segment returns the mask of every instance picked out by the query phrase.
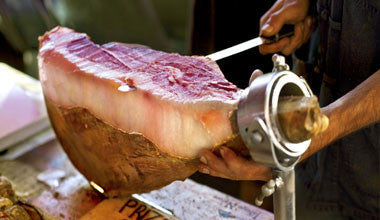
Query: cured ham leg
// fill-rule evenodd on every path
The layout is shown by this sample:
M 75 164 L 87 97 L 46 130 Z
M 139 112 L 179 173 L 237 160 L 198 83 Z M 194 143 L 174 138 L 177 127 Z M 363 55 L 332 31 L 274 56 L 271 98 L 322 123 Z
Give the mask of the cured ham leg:
M 157 51 L 144 46 L 115 43 L 100 45 L 93 43 L 86 34 L 78 33 L 65 27 L 57 27 L 40 38 L 40 48 L 38 58 L 39 72 L 49 116 L 58 139 L 74 166 L 89 180 L 102 187 L 108 196 L 116 196 L 146 192 L 165 186 L 175 180 L 183 180 L 196 171 L 198 162 L 197 155 L 201 148 L 214 149 L 222 145 L 232 146 L 240 150 L 244 148 L 236 127 L 235 114 L 241 91 L 234 85 L 226 80 L 215 62 L 205 57 L 193 56 L 183 56 Z M 280 121 L 285 132 L 289 139 L 298 141 L 310 138 L 325 128 L 319 125 L 320 117 L 319 105 L 309 105 L 302 99 L 292 99 L 291 108 L 281 104 Z
M 46 100 L 49 115 L 58 138 L 67 154 L 76 167 L 88 180 L 93 181 L 105 189 L 106 193 L 111 196 L 123 194 L 146 192 L 163 186 L 177 179 L 184 179 L 196 171 L 196 156 L 201 148 L 214 148 L 233 139 L 236 135 L 232 130 L 230 119 L 231 113 L 236 109 L 239 96 L 238 88 L 226 80 L 216 63 L 204 57 L 190 57 L 156 51 L 143 46 L 114 43 L 99 45 L 94 43 L 85 35 L 63 27 L 57 27 L 40 38 L 40 49 L 38 58 L 40 78 Z

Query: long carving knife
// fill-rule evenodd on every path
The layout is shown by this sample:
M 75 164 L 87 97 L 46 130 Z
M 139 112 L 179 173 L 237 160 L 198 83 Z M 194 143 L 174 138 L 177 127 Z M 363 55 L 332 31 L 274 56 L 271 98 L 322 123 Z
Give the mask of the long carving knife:
M 247 50 L 263 44 L 268 44 L 276 42 L 283 38 L 287 37 L 291 37 L 294 33 L 294 25 L 290 25 L 286 24 L 282 28 L 277 34 L 271 37 L 264 37 L 260 36 L 255 38 L 239 44 L 225 49 L 205 56 L 215 61 L 234 55 Z

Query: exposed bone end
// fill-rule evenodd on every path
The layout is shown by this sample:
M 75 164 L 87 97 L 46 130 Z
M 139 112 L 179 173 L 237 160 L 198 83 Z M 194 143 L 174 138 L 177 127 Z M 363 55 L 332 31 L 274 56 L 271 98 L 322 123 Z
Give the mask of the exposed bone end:
M 328 117 L 322 113 L 319 105 L 317 97 L 291 96 L 281 97 L 278 106 L 278 118 L 282 132 L 290 142 L 297 143 L 307 140 L 321 133 L 327 129 L 329 122 Z

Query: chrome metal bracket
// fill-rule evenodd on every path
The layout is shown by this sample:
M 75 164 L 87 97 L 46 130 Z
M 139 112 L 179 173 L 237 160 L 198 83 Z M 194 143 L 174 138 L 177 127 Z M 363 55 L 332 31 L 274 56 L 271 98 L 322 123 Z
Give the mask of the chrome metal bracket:
M 277 116 L 278 101 L 281 96 L 314 96 L 306 81 L 295 74 L 289 71 L 289 67 L 285 62 L 284 56 L 274 55 L 272 59 L 273 61 L 273 72 L 256 77 L 250 85 L 241 95 L 237 112 L 237 121 L 240 134 L 244 142 L 248 148 L 252 159 L 257 162 L 273 168 L 273 179 L 266 184 L 262 189 L 262 193 L 257 200 L 258 204 L 262 203 L 264 197 L 274 193 L 275 216 L 275 220 L 295 219 L 295 197 L 294 168 L 299 159 L 309 146 L 310 140 L 299 143 L 292 143 L 283 134 Z

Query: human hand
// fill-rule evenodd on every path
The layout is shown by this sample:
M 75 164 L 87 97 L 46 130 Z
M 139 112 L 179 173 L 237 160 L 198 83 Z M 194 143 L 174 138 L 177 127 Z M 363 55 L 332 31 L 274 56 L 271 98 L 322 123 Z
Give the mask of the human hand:
M 269 44 L 262 44 L 259 48 L 261 54 L 266 54 L 275 53 L 281 51 L 285 55 L 291 54 L 294 50 L 298 48 L 309 39 L 315 28 L 315 19 L 311 16 L 307 16 L 309 5 L 309 0 L 279 0 L 261 17 L 260 24 L 261 29 L 260 31 L 260 35 L 267 37 L 273 36 L 274 34 L 278 33 L 284 24 L 294 24 L 294 34 L 291 38 L 287 37 L 282 39 L 275 43 Z
M 264 165 L 255 162 L 251 159 L 249 160 L 235 154 L 235 152 L 228 148 L 223 147 L 219 150 L 220 154 L 220 158 L 212 152 L 204 149 L 200 151 L 200 158 L 199 171 L 203 173 L 218 177 L 234 180 L 257 180 L 268 181 L 271 177 L 271 169 Z
M 247 159 L 243 157 L 236 154 L 233 150 L 223 147 L 219 150 L 220 154 L 220 157 L 208 150 L 201 150 L 199 155 L 200 159 L 199 171 L 203 173 L 208 174 L 219 177 L 235 180 L 261 180 L 266 181 L 271 178 L 271 169 L 268 167 L 261 164 L 255 162 L 251 159 Z M 264 73 L 262 71 L 257 69 L 252 73 L 250 78 L 249 83 L 250 84 L 258 77 Z

